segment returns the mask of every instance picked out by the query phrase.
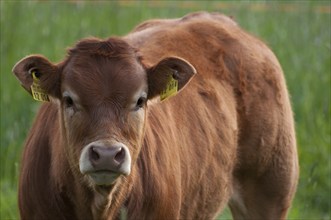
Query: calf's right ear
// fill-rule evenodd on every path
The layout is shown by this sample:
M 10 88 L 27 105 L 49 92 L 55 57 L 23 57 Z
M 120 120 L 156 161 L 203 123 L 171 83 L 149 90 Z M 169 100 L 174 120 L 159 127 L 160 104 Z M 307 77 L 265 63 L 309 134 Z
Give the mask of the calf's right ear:
M 12 71 L 20 82 L 24 89 L 28 91 L 32 95 L 31 86 L 37 81 L 38 83 L 38 87 L 48 95 L 55 97 L 60 97 L 60 72 L 58 66 L 53 64 L 46 58 L 40 55 L 30 55 L 17 62 Z

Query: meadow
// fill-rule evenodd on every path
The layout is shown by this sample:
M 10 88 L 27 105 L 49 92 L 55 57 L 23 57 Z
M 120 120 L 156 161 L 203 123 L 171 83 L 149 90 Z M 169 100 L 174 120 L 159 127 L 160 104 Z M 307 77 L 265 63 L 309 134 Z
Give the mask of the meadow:
M 281 64 L 285 74 L 295 116 L 298 147 L 300 163 L 300 180 L 296 196 L 288 218 L 289 219 L 325 220 L 330 219 L 331 199 L 331 165 L 330 161 L 331 149 L 330 119 L 331 33 L 331 1 L 261 1 L 257 2 L 241 1 L 126 1 L 96 2 L 88 1 L 78 2 L 35 1 L 0 1 L 0 80 L 0 111 L 1 115 L 0 144 L 0 220 L 11 219 L 18 219 L 17 196 L 17 186 L 22 146 L 29 129 L 40 104 L 34 101 L 20 86 L 18 82 L 11 73 L 11 69 L 18 60 L 27 55 L 34 53 L 43 54 L 54 62 L 60 61 L 64 56 L 67 48 L 74 44 L 78 39 L 90 36 L 105 38 L 111 35 L 123 35 L 131 30 L 137 24 L 147 19 L 154 18 L 172 18 L 182 16 L 190 12 L 203 10 L 221 12 L 232 16 L 245 30 L 262 39 L 273 49 Z M 228 209 L 218 219 L 232 219 Z

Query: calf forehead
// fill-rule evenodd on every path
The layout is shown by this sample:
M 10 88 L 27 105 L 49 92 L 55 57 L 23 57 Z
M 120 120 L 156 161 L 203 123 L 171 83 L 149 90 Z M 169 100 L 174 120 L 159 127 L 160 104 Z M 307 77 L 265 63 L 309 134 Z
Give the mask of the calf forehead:
M 105 44 L 109 43 L 98 42 L 98 44 L 90 45 L 90 50 L 83 50 L 79 48 L 79 45 L 71 52 L 67 64 L 64 69 L 63 74 L 62 88 L 64 90 L 68 89 L 75 92 L 81 97 L 90 100 L 94 100 L 98 101 L 123 98 L 122 102 L 131 97 L 136 93 L 146 89 L 146 74 L 142 66 L 139 62 L 137 56 L 129 46 L 125 47 L 122 47 L 116 51 L 116 45 L 112 48 L 102 48 L 104 43 Z M 92 43 L 86 42 L 87 45 Z
M 100 58 L 102 59 L 90 58 L 75 57 L 70 62 L 65 69 L 63 78 L 63 83 L 82 95 L 89 95 L 87 94 L 108 96 L 117 93 L 122 93 L 131 94 L 137 90 L 145 84 L 145 73 L 142 67 L 138 63 L 133 60 L 110 59 Z
M 98 105 L 102 103 L 109 102 L 121 105 L 121 106 L 128 105 L 131 100 L 147 89 L 145 72 L 141 65 L 132 59 L 127 60 L 123 60 L 103 58 L 102 59 L 77 57 L 71 60 L 64 72 L 62 87 L 63 92 L 67 90 L 74 92 L 80 99 L 82 103 L 91 106 Z

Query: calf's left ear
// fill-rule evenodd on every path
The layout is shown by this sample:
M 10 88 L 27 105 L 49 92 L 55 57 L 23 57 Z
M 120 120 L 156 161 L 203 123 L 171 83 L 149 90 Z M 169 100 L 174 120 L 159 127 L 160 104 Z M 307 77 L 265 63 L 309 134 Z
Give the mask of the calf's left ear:
M 17 62 L 12 71 L 20 82 L 24 89 L 26 90 L 35 97 L 32 90 L 34 83 L 38 90 L 36 93 L 43 94 L 47 96 L 49 95 L 54 97 L 58 97 L 60 92 L 60 72 L 58 66 L 53 64 L 46 58 L 40 55 L 30 55 Z M 41 101 L 46 101 L 45 99 Z
M 152 67 L 147 70 L 148 86 L 148 99 L 151 99 L 159 95 L 161 100 L 169 97 L 174 95 L 178 92 L 183 89 L 192 78 L 196 72 L 195 68 L 187 61 L 181 58 L 175 57 L 167 57 L 162 60 L 156 65 Z

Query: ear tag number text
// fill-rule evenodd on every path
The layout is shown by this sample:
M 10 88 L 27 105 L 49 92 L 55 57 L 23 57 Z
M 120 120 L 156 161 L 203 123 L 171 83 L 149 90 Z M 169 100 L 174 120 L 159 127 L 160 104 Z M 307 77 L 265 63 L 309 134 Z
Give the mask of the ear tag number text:
M 34 70 L 32 73 L 33 80 L 33 84 L 31 86 L 31 92 L 33 97 L 36 101 L 49 102 L 50 100 L 48 95 L 45 90 L 41 88 L 39 83 L 40 81 L 38 77 L 37 78 L 36 73 Z
M 177 93 L 178 89 L 178 80 L 174 79 L 172 75 L 172 73 L 169 78 L 169 80 L 167 84 L 165 89 L 161 92 L 160 96 L 160 100 L 162 101 L 171 96 L 175 95 Z

